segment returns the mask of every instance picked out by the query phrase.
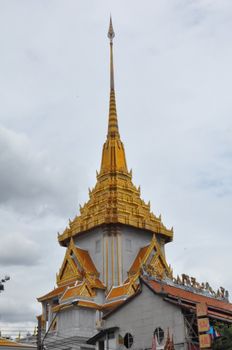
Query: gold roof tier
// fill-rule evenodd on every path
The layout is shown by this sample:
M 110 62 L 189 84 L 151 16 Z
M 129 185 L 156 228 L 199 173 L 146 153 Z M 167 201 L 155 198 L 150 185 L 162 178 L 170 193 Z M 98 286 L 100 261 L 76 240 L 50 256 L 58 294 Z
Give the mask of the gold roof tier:
M 120 138 L 116 106 L 114 83 L 113 46 L 114 30 L 110 19 L 110 26 L 108 34 L 110 41 L 110 96 L 109 111 L 107 139 L 103 146 L 101 166 L 99 174 L 97 174 L 97 182 L 94 188 L 89 191 L 89 199 L 80 210 L 80 215 L 75 217 L 74 220 L 69 222 L 69 225 L 61 235 L 58 235 L 58 239 L 61 245 L 67 245 L 71 237 L 72 237 L 101 225 L 108 224 L 120 224 L 129 225 L 136 228 L 145 229 L 163 236 L 166 242 L 173 240 L 173 229 L 169 230 L 163 224 L 160 217 L 156 217 L 150 210 L 150 203 L 146 204 L 140 197 L 140 188 L 136 188 L 132 182 L 132 173 L 128 171 L 125 152 L 123 144 Z

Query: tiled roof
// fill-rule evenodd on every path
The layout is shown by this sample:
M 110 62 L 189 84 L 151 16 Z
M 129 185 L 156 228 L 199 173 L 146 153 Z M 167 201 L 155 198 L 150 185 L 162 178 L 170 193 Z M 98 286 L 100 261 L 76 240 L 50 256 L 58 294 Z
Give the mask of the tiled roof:
M 81 295 L 79 294 L 86 291 L 81 289 L 85 281 L 88 284 L 90 293 L 91 294 L 92 288 L 94 294 L 94 289 L 105 289 L 106 287 L 99 278 L 99 273 L 96 268 L 90 256 L 88 251 L 80 248 L 76 246 L 73 240 L 71 239 L 69 247 L 67 249 L 65 257 L 57 279 L 58 288 L 56 288 L 50 292 L 38 298 L 38 301 L 41 302 L 57 297 L 62 297 L 62 300 L 67 299 L 71 297 Z M 69 270 L 66 269 L 68 264 Z
M 58 312 L 59 310 L 63 310 L 75 306 L 73 305 L 81 307 L 88 308 L 105 311 L 109 312 L 110 311 L 115 308 L 116 308 L 122 304 L 125 300 L 119 300 L 113 301 L 109 303 L 105 304 L 99 304 L 92 301 L 86 300 L 79 300 L 74 303 L 76 304 L 71 303 L 65 304 L 61 304 L 54 307 L 53 308 L 53 312 Z
M 140 249 L 131 267 L 130 266 L 129 274 L 138 272 L 138 270 L 140 267 L 141 263 L 143 263 L 143 260 L 145 256 L 148 249 L 149 249 L 150 245 L 146 246 Z
M 78 247 L 75 247 L 75 252 L 79 261 L 86 272 L 95 274 L 99 275 L 99 273 L 96 268 L 93 262 L 91 256 L 90 258 L 89 252 Z
M 31 344 L 26 344 L 20 343 L 10 340 L 2 338 L 0 338 L 0 347 L 8 347 L 23 348 L 21 349 L 26 348 L 35 348 L 36 350 L 36 346 Z
M 90 301 L 85 300 L 81 300 L 76 304 L 79 306 L 89 308 L 98 309 L 102 307 L 98 304 Z
M 76 296 L 80 295 L 80 292 L 83 286 L 83 283 L 79 284 L 78 285 L 67 289 L 61 299 L 62 301 L 70 298 L 74 296 Z
M 229 310 L 227 311 L 216 309 L 214 308 L 216 307 L 208 306 L 208 316 L 215 319 L 232 322 L 232 314 Z M 175 299 L 171 296 L 167 297 L 165 297 L 164 300 L 181 307 L 182 308 L 190 309 L 192 310 L 196 310 L 196 303 L 193 302 L 189 300 L 185 301 L 184 299 L 177 298 L 179 299 Z
M 57 276 L 57 283 L 60 287 L 65 284 L 82 280 L 84 276 L 88 276 L 95 279 L 99 277 L 99 273 L 91 257 L 90 256 L 88 251 L 76 246 L 74 241 L 75 240 L 71 239 L 68 247 L 61 267 L 59 272 Z
M 102 305 L 94 302 L 93 301 L 85 300 L 78 300 L 74 302 L 76 303 L 70 302 L 66 304 L 61 304 L 54 307 L 53 307 L 52 311 L 55 312 L 59 312 L 57 311 L 64 310 L 70 308 L 79 306 L 80 307 L 89 308 L 93 309 L 100 310 L 102 309 Z
M 36 299 L 40 302 L 51 299 L 62 294 L 67 288 L 68 286 L 72 286 L 75 284 L 73 283 L 71 284 L 66 285 L 56 288 L 50 292 L 46 294 L 45 295 L 38 298 Z
M 121 308 L 123 308 L 123 306 L 127 304 L 133 300 L 135 298 L 141 293 L 141 287 L 138 287 L 135 293 L 131 295 L 127 298 L 124 300 L 120 300 L 114 301 L 110 303 L 106 304 L 103 305 L 103 311 L 107 311 L 106 312 L 103 317 L 103 319 L 105 319 L 107 318 L 113 313 Z
M 107 300 L 113 299 L 116 298 L 123 296 L 124 296 L 128 293 L 128 289 L 131 287 L 131 283 L 127 283 L 116 287 L 112 287 L 107 296 Z
M 185 290 L 179 287 L 175 286 L 168 285 L 161 281 L 149 280 L 143 277 L 144 278 L 140 278 L 141 282 L 143 283 L 156 294 L 158 294 L 163 297 L 165 301 L 170 302 L 175 304 L 179 307 L 187 308 L 196 309 L 196 304 L 203 302 L 208 305 L 208 311 L 209 317 L 215 318 L 221 320 L 232 322 L 232 304 L 228 302 L 210 297 L 205 296 L 200 294 Z M 113 309 L 103 317 L 106 318 L 119 309 L 138 296 L 141 292 L 141 288 L 138 288 L 135 293 L 124 300 L 118 300 L 119 303 L 114 305 Z M 107 309 L 107 303 L 102 307 Z
M 73 296 L 79 295 L 80 290 L 83 285 L 83 282 L 82 282 L 76 286 L 75 287 L 75 283 L 73 283 L 56 288 L 50 292 L 43 296 L 38 298 L 37 300 L 40 302 L 42 302 L 51 299 L 55 297 L 61 296 L 63 294 L 62 300 L 65 299 L 67 299 Z M 101 289 L 105 289 L 105 287 L 103 283 L 97 278 L 91 283 L 91 287 L 94 288 Z
M 142 281 L 156 293 L 159 294 L 167 294 L 167 296 L 176 298 L 177 299 L 181 299 L 181 300 L 195 304 L 203 302 L 207 304 L 209 308 L 210 307 L 217 309 L 218 312 L 228 312 L 232 314 L 232 304 L 228 302 L 211 297 L 205 296 L 198 293 L 193 293 L 195 292 L 188 291 L 176 286 L 172 286 L 158 281 L 145 279 L 143 277 Z
M 83 281 L 77 285 L 66 289 L 66 290 L 61 299 L 61 301 L 63 301 L 69 299 L 73 297 L 83 296 L 87 296 L 91 297 L 93 293 L 90 286 L 86 283 L 88 282 Z
M 122 300 L 117 300 L 110 302 L 106 304 L 103 304 L 101 307 L 102 310 L 109 310 L 113 309 L 117 307 L 126 301 L 123 299 L 124 300 L 120 299 Z
M 97 309 L 95 310 L 109 311 L 121 305 L 127 299 L 123 299 L 119 300 L 114 300 L 109 302 L 105 304 L 99 304 L 93 301 L 89 300 L 76 300 L 75 303 L 69 301 L 68 303 L 61 304 L 53 307 L 53 312 L 58 312 L 59 310 L 63 310 L 74 306 L 75 305 L 76 306 L 88 308 Z
M 93 281 L 91 281 L 91 287 L 99 289 L 106 289 L 106 288 L 105 286 L 99 278 L 97 278 Z

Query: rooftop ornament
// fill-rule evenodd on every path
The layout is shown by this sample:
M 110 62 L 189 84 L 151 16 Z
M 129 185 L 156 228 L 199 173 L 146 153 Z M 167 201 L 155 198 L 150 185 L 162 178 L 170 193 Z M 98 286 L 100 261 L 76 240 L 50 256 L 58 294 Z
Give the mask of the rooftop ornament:
M 151 279 L 162 280 L 162 281 L 167 283 L 168 284 L 171 282 L 172 285 L 178 285 L 178 287 L 181 287 L 189 291 L 202 294 L 211 297 L 221 300 L 228 301 L 229 303 L 229 292 L 223 287 L 222 286 L 216 291 L 210 286 L 209 282 L 203 282 L 199 283 L 196 279 L 195 277 L 191 277 L 186 274 L 181 274 L 181 278 L 178 274 L 177 277 L 174 277 L 172 272 L 171 273 L 168 277 L 165 277 L 165 275 L 160 275 L 156 273 L 155 272 L 153 267 L 149 265 L 144 265 L 143 268 L 143 274 L 147 277 Z

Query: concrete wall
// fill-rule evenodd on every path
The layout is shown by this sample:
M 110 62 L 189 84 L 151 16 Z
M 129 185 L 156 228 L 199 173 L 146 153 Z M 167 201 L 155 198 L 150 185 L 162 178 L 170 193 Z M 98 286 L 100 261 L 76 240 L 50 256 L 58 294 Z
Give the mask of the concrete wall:
M 147 245 L 151 242 L 153 234 L 147 231 L 145 231 L 127 226 L 122 226 L 121 230 L 122 238 L 122 257 L 123 275 L 123 279 L 124 281 L 127 277 L 127 273 L 131 266 L 137 254 L 140 249 L 141 248 Z
M 117 326 L 119 327 L 119 334 L 124 337 L 126 333 L 131 333 L 134 339 L 134 342 L 130 350 L 141 349 L 146 349 L 151 348 L 153 332 L 158 327 L 163 328 L 166 338 L 167 330 L 169 327 L 170 333 L 174 335 L 175 350 L 181 350 L 185 349 L 184 345 L 185 337 L 184 319 L 180 308 L 169 303 L 163 300 L 161 296 L 156 295 L 144 285 L 143 286 L 142 293 L 136 297 L 123 307 L 107 318 L 104 325 L 105 328 Z M 162 350 L 162 346 L 157 348 Z
M 122 284 L 127 277 L 127 273 L 135 258 L 140 248 L 150 244 L 152 237 L 152 233 L 142 230 L 122 225 L 118 225 L 114 230 L 114 225 L 111 225 L 107 231 L 107 227 L 100 227 L 82 235 L 75 237 L 75 244 L 81 248 L 88 251 L 96 267 L 100 273 L 100 277 L 107 286 Z
M 74 336 L 85 337 L 90 338 L 96 331 L 95 327 L 96 323 L 96 311 L 91 309 L 90 309 L 76 307 L 74 308 L 67 309 L 59 312 L 58 320 L 57 329 L 59 336 L 64 337 L 70 337 Z
M 80 247 L 80 248 L 88 251 L 96 267 L 101 275 L 102 277 L 103 269 L 103 263 L 102 248 L 103 236 L 103 232 L 102 228 L 96 228 L 91 231 L 79 236 L 77 235 L 75 238 L 75 244 Z M 100 240 L 100 249 L 98 252 L 96 249 L 96 245 L 98 240 Z

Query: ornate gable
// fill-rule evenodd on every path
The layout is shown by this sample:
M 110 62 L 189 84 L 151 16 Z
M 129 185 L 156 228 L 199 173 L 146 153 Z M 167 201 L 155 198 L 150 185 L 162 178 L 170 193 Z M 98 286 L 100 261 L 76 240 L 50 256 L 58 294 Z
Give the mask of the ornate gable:
M 154 235 L 150 245 L 141 248 L 138 253 L 128 273 L 128 278 L 131 279 L 136 280 L 139 276 L 143 270 L 149 272 L 152 276 L 157 277 L 162 277 L 170 275 L 170 267 L 167 265 L 166 260 Z
M 73 241 L 70 241 L 70 243 L 66 251 L 66 253 L 61 267 L 59 272 L 57 276 L 57 285 L 60 286 L 63 284 L 65 284 L 70 281 L 77 280 L 81 280 L 82 278 L 81 270 L 80 268 L 74 260 L 73 257 L 73 251 L 74 245 Z
M 131 279 L 122 285 L 114 287 L 114 286 L 112 287 L 106 297 L 106 302 L 108 302 L 112 300 L 124 298 L 125 299 L 129 296 L 135 293 L 138 288 L 138 284 L 133 281 L 133 279 Z
M 57 276 L 57 285 L 60 286 L 72 282 L 74 283 L 80 281 L 87 281 L 91 288 L 105 289 L 105 286 L 99 278 L 99 273 L 96 268 L 88 252 L 88 251 L 82 249 L 76 246 L 72 238 L 68 247 L 61 267 L 59 272 Z
M 106 301 L 110 302 L 109 301 L 113 299 L 123 298 L 125 299 L 131 295 L 135 293 L 138 287 L 138 278 L 144 274 L 152 276 L 159 279 L 162 279 L 166 276 L 171 276 L 171 268 L 167 265 L 165 257 L 160 248 L 160 246 L 154 234 L 152 241 L 150 244 L 140 249 L 128 272 L 128 277 L 122 285 L 116 287 L 112 287 L 106 297 Z
M 57 282 L 58 286 L 73 280 L 79 280 L 79 281 L 83 280 L 83 277 L 88 275 L 94 278 L 99 277 L 99 274 L 88 252 L 75 246 L 73 239 L 71 239 L 68 247 L 66 251 L 65 257 L 58 275 L 57 276 Z
M 63 282 L 76 277 L 77 274 L 76 267 L 73 267 L 73 265 L 72 260 L 71 262 L 69 258 L 67 258 L 65 262 L 63 270 L 61 274 L 60 275 L 60 280 Z M 79 273 L 78 276 L 79 278 Z
M 89 298 L 93 298 L 96 294 L 87 281 L 83 281 L 75 286 L 67 288 L 60 301 L 61 301 L 61 303 L 69 299 L 75 299 L 81 297 Z

